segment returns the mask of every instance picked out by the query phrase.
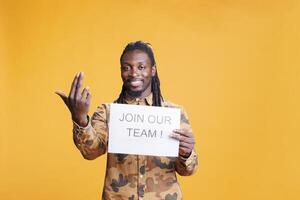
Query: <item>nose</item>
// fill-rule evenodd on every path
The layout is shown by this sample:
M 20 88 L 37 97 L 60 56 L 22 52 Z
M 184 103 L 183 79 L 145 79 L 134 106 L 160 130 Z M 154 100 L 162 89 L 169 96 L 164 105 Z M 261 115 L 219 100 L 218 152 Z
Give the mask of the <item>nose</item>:
M 130 75 L 133 77 L 136 77 L 138 75 L 138 71 L 137 67 L 132 67 Z

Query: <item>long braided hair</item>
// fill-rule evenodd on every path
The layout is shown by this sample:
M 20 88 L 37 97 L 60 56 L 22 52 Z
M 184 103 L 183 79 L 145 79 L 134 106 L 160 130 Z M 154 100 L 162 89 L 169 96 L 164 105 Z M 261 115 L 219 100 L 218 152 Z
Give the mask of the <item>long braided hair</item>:
M 127 45 L 123 51 L 121 56 L 120 58 L 120 62 L 122 65 L 122 61 L 123 57 L 127 52 L 135 50 L 139 50 L 144 52 L 149 56 L 151 63 L 152 66 L 156 65 L 156 64 L 153 51 L 150 43 L 146 43 L 142 41 L 134 41 L 136 42 L 131 42 L 127 44 Z M 153 102 L 152 106 L 161 106 L 161 100 L 163 100 L 163 98 L 161 94 L 160 85 L 160 81 L 158 76 L 157 69 L 155 74 L 152 78 L 151 85 L 151 89 L 153 96 Z M 126 89 L 124 85 L 125 84 L 123 84 L 121 92 L 117 100 L 115 101 L 118 103 L 124 104 L 125 102 L 125 95 Z

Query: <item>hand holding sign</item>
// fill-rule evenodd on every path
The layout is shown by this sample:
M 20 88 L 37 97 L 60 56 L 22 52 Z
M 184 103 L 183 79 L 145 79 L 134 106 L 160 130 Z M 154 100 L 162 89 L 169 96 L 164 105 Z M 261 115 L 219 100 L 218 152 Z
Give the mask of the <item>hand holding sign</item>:
M 189 157 L 194 147 L 195 141 L 192 133 L 190 129 L 185 129 L 186 128 L 182 129 L 175 129 L 171 135 L 169 136 L 175 139 L 179 140 L 179 155 L 183 157 Z
M 80 73 L 77 73 L 73 80 L 70 92 L 68 97 L 63 91 L 56 91 L 55 93 L 60 96 L 70 111 L 71 112 L 73 121 L 74 121 L 81 126 L 86 126 L 88 122 L 87 117 L 91 100 L 91 95 L 89 91 L 89 87 L 84 88 L 84 89 L 80 94 L 80 90 L 83 83 L 83 76 L 84 76 L 83 72 L 78 72 Z

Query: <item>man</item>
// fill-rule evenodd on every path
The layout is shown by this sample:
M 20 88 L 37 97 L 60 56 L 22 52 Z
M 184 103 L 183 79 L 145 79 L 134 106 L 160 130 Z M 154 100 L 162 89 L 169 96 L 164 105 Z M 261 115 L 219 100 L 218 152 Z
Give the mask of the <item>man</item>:
M 107 153 L 107 159 L 106 174 L 102 197 L 105 200 L 115 199 L 119 200 L 150 199 L 148 200 L 162 199 L 171 200 L 182 199 L 182 195 L 180 187 L 176 177 L 176 172 L 180 175 L 186 176 L 193 174 L 196 170 L 198 163 L 198 159 L 194 149 L 195 142 L 187 116 L 183 108 L 164 100 L 161 95 L 160 87 L 160 83 L 157 72 L 156 65 L 152 49 L 150 44 L 139 41 L 127 44 L 120 58 L 121 70 L 121 76 L 123 81 L 123 85 L 121 93 L 115 103 L 169 107 L 176 107 L 181 109 L 181 128 L 173 131 L 170 137 L 179 140 L 179 153 L 178 157 L 165 157 Z M 110 104 L 104 104 L 99 106 L 91 118 L 88 115 L 89 108 L 91 100 L 91 95 L 87 86 L 81 93 L 81 88 L 83 81 L 83 73 L 77 73 L 74 79 L 68 97 L 64 92 L 58 91 L 56 92 L 63 100 L 71 112 L 73 123 L 73 136 L 75 144 L 85 159 L 92 160 L 106 153 L 108 141 L 108 127 L 110 111 Z

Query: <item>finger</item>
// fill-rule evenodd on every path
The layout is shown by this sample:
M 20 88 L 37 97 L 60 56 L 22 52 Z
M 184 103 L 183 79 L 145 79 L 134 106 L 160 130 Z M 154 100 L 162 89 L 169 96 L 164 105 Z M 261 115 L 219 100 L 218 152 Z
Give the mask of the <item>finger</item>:
M 70 111 L 71 111 L 70 104 L 69 100 L 65 93 L 62 91 L 55 91 L 56 94 L 59 95 L 64 102 L 66 106 L 67 106 Z
M 180 140 L 180 134 L 174 133 L 172 133 L 168 136 L 170 137 L 177 140 Z
M 62 91 L 58 90 L 57 90 L 54 92 L 58 95 L 63 98 L 67 98 L 66 94 Z
M 90 105 L 91 100 L 92 96 L 88 90 L 86 101 L 86 104 Z
M 72 84 L 70 91 L 69 96 L 70 99 L 74 99 L 75 91 L 76 91 L 76 87 L 78 79 L 79 73 L 77 73 L 74 78 Z
M 180 142 L 179 145 L 181 147 L 189 148 L 193 148 L 193 143 Z
M 190 144 L 194 144 L 195 142 L 193 138 L 184 137 L 180 137 L 180 140 L 178 141 L 188 143 Z
M 88 95 L 89 87 L 88 85 L 87 87 L 85 87 L 81 95 L 81 99 L 84 101 L 86 101 L 87 95 Z
M 184 143 L 191 145 L 194 145 L 195 143 L 194 138 L 185 137 L 179 134 L 175 134 L 177 133 L 173 134 L 170 134 L 170 137 L 175 139 L 179 141 L 181 143 L 179 144 Z
M 178 149 L 182 152 L 186 152 L 190 151 L 190 149 L 186 147 L 181 147 Z
M 191 129 L 181 128 L 179 129 L 174 129 L 173 132 L 176 132 L 182 134 L 187 133 L 191 133 Z
M 173 132 L 179 134 L 184 137 L 193 137 L 193 135 L 191 131 L 192 130 L 186 129 L 177 129 L 173 130 Z
M 181 155 L 184 154 L 185 155 L 191 152 L 192 150 L 188 148 L 184 147 L 180 147 L 179 150 L 179 151 Z
M 77 100 L 81 99 L 80 89 L 82 85 L 83 81 L 83 76 L 84 76 L 83 72 L 80 72 L 78 77 L 77 84 L 75 88 L 76 88 L 75 93 L 75 99 Z
M 171 137 L 178 140 L 183 140 L 181 139 L 186 137 L 180 134 L 182 133 L 180 133 L 176 132 L 172 131 L 174 132 L 170 134 L 170 138 Z
M 59 95 L 66 105 L 68 106 L 68 98 L 64 92 L 62 91 L 55 91 L 56 94 Z

